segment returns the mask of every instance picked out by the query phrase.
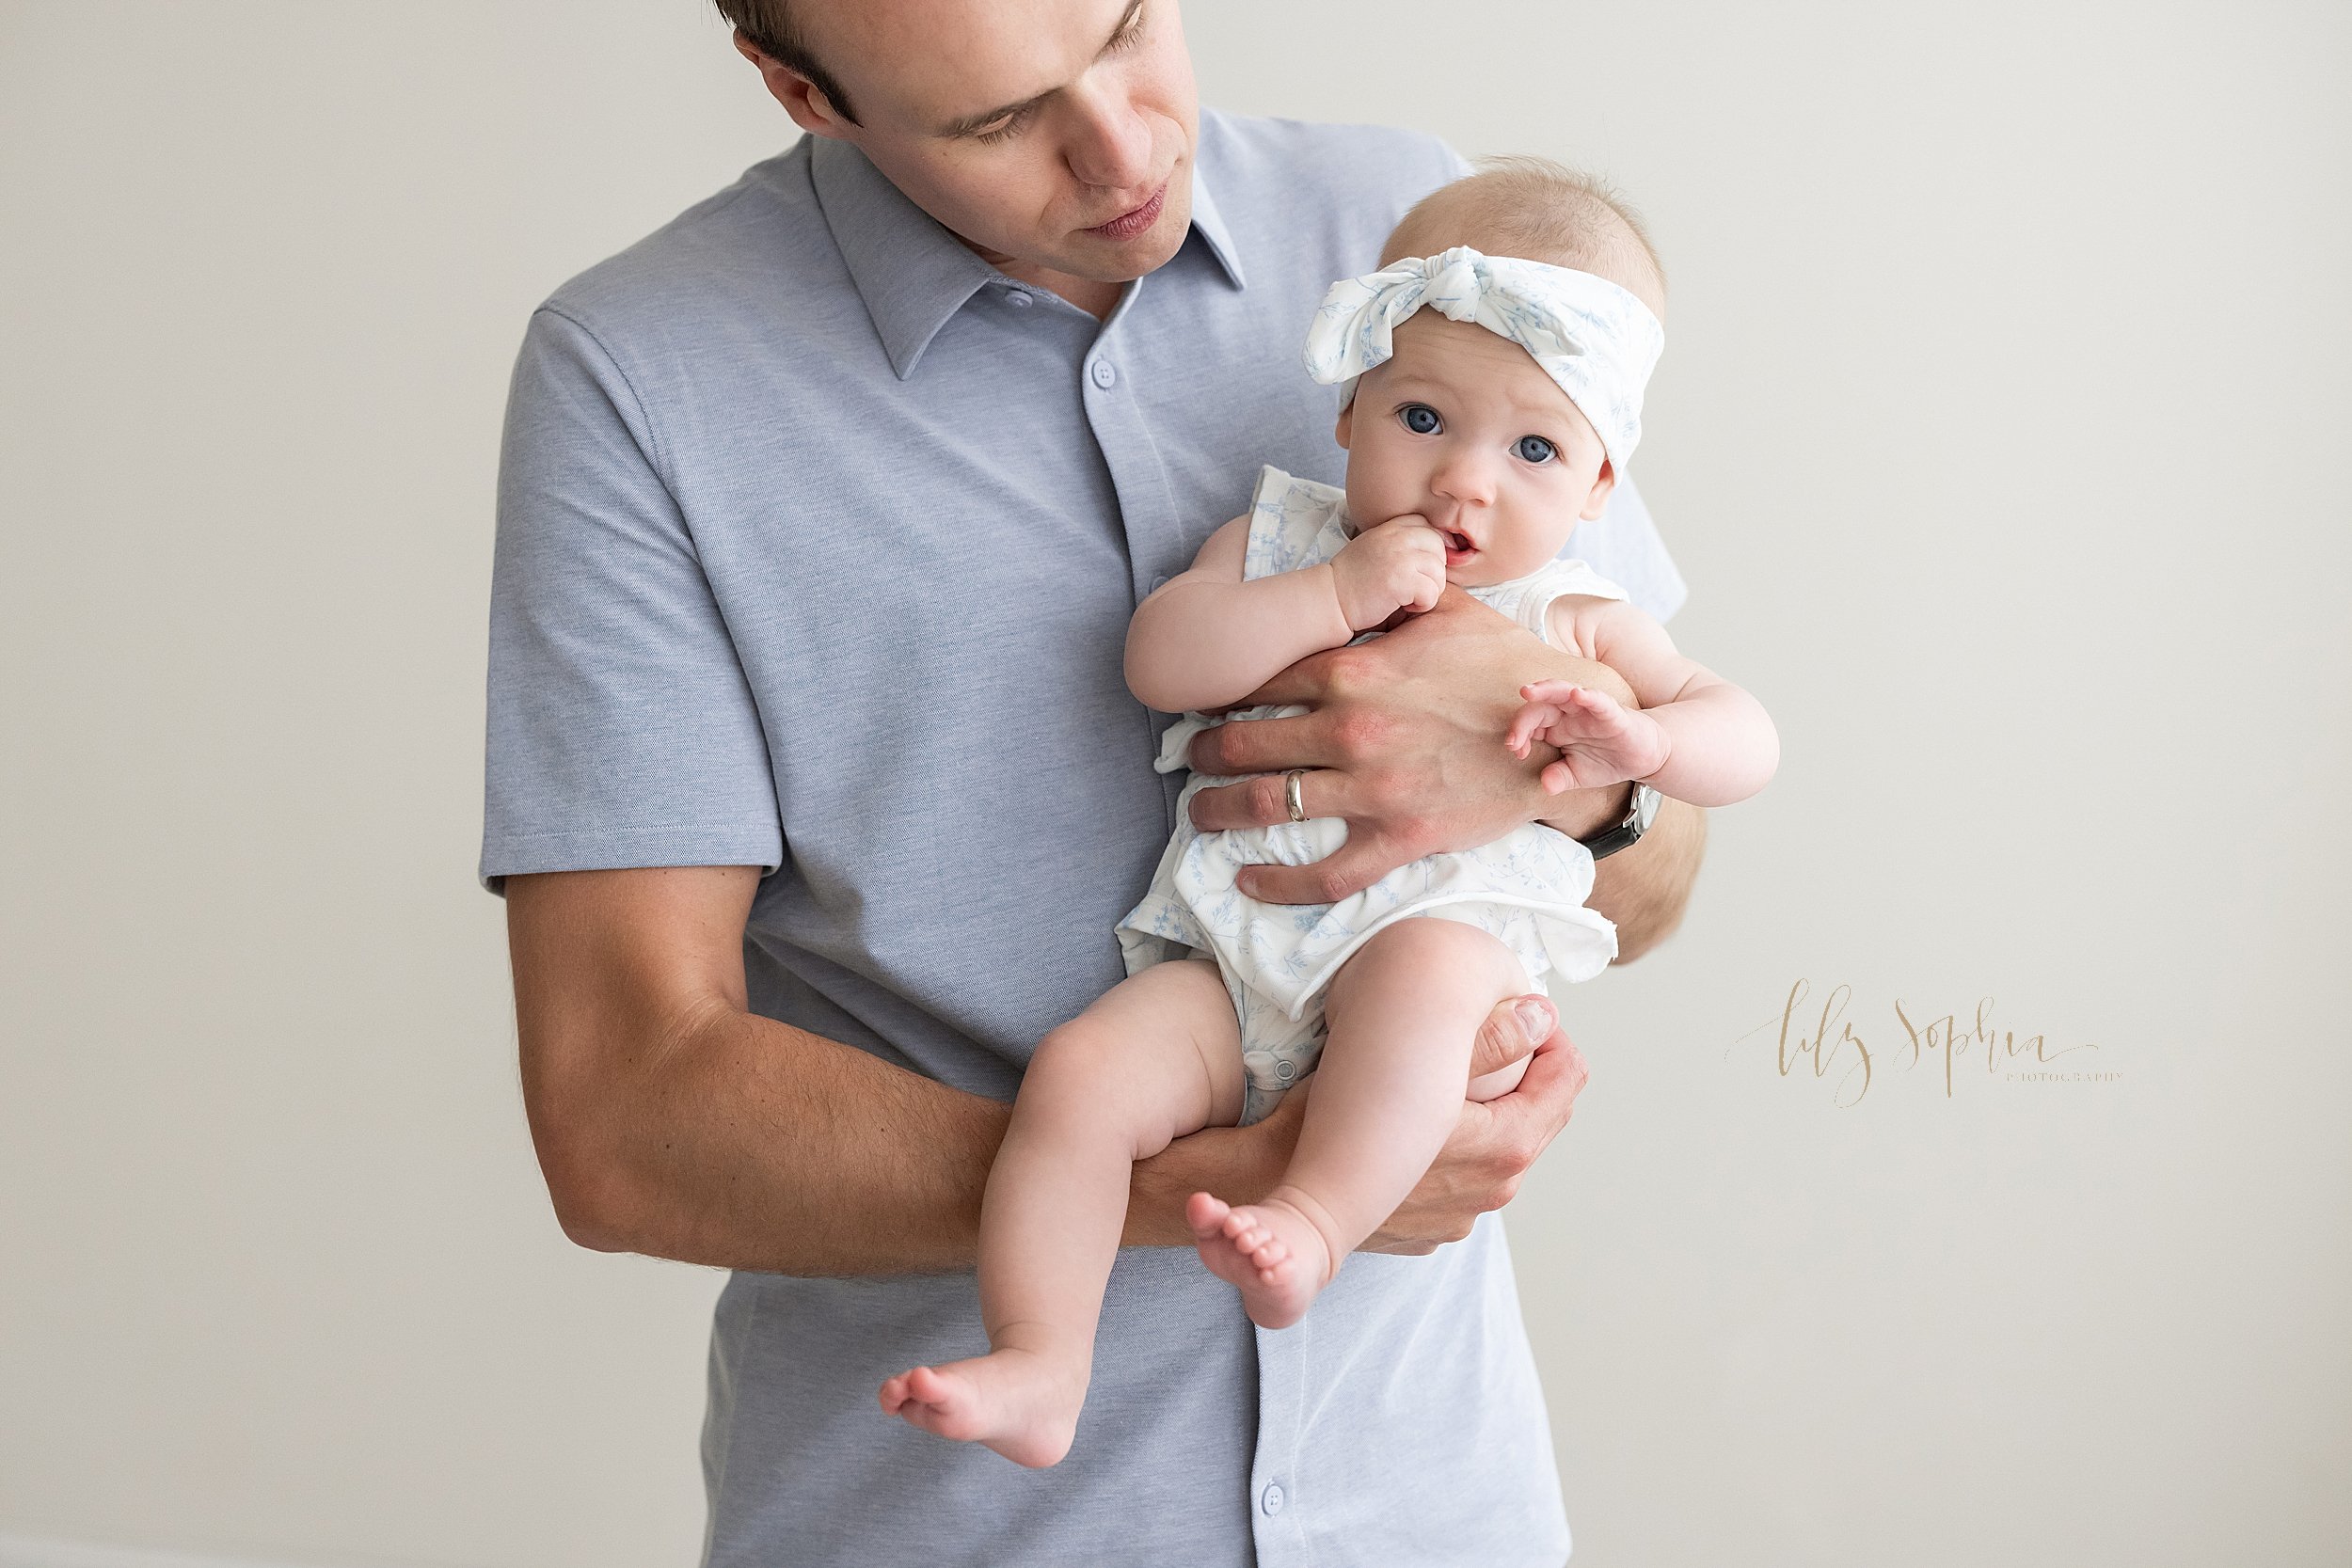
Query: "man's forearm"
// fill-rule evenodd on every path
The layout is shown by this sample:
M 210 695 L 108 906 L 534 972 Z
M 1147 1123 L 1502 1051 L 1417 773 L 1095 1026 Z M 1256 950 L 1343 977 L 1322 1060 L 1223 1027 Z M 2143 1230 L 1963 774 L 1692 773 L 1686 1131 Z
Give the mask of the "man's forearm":
M 749 867 L 686 867 L 514 876 L 506 882 L 524 1099 L 535 1145 L 560 1222 L 583 1245 L 784 1274 L 852 1275 L 961 1268 L 972 1264 L 987 1173 L 1010 1116 L 1008 1105 L 952 1088 L 853 1048 L 749 1012 L 740 958 L 742 933 L 758 878 Z M 1129 1240 L 1136 1244 L 1188 1243 L 1181 1211 L 1185 1196 L 1201 1187 L 1259 1196 L 1272 1185 L 1273 1139 L 1230 1130 L 1181 1141 L 1137 1169 Z
M 1681 800 L 1662 800 L 1657 816 L 1640 841 L 1597 863 L 1595 887 L 1587 905 L 1613 921 L 1618 932 L 1617 964 L 1636 959 L 1673 933 L 1682 919 L 1704 852 L 1707 835 L 1707 813 Z
M 798 1275 L 861 1275 L 968 1267 L 988 1166 L 1007 1123 L 1008 1106 L 952 1088 L 824 1037 L 734 1008 L 711 1008 L 693 1027 L 632 1057 L 624 1078 L 601 1082 L 594 1098 L 539 1096 L 532 1121 L 564 1229 L 583 1244 L 734 1268 Z
M 540 1137 L 565 1230 L 584 1244 L 718 1266 L 800 1275 L 864 1275 L 969 1268 L 975 1260 L 982 1194 L 1010 1108 L 891 1065 L 868 1053 L 759 1016 L 731 1011 L 705 1022 L 638 1073 L 594 1126 L 559 1133 Z M 1182 1208 L 1187 1194 L 1210 1185 L 1246 1201 L 1272 1186 L 1254 1135 L 1227 1128 L 1187 1138 L 1137 1167 L 1125 1244 L 1190 1245 Z

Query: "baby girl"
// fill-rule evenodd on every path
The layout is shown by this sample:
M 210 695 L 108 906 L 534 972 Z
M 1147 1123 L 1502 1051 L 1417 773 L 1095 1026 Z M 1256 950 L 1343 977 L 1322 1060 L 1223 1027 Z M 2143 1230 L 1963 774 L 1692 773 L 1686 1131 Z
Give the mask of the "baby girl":
M 1197 789 L 1231 781 L 1195 776 L 1151 890 L 1118 932 L 1131 976 L 1037 1047 L 983 1199 L 978 1281 L 989 1354 L 891 1377 L 881 1403 L 914 1425 L 1042 1466 L 1066 1454 L 1089 1384 L 1096 1322 L 1123 1225 L 1131 1165 L 1195 1130 L 1253 1120 L 1320 1063 L 1285 1179 L 1263 1201 L 1237 1206 L 1197 1193 L 1187 1207 L 1200 1256 L 1263 1328 L 1287 1327 L 1417 1183 L 1458 1120 L 1474 1030 L 1501 999 L 1597 974 L 1615 954 L 1614 927 L 1583 904 L 1594 881 L 1591 852 L 1550 827 L 1532 823 L 1475 850 L 1429 856 L 1330 906 L 1272 907 L 1236 891 L 1242 865 L 1318 861 L 1345 840 L 1344 822 L 1313 815 L 1318 773 L 1289 776 L 1290 822 L 1273 829 L 1199 833 L 1184 810 Z M 1762 788 L 1778 760 L 1773 725 L 1755 699 L 1678 653 L 1662 629 L 1585 563 L 1557 558 L 1579 520 L 1597 517 L 1638 440 L 1642 392 L 1662 344 L 1663 282 L 1645 238 L 1595 184 L 1545 164 L 1516 159 L 1438 191 L 1408 214 L 1387 245 L 1381 271 L 1332 286 L 1310 332 L 1307 368 L 1319 381 L 1352 384 L 1335 433 L 1349 455 L 1344 492 L 1265 468 L 1248 512 L 1212 534 L 1191 566 L 1139 605 L 1130 627 L 1126 673 L 1137 697 L 1162 711 L 1216 709 L 1241 701 L 1287 665 L 1432 607 L 1451 581 L 1560 648 L 1608 664 L 1629 684 L 1640 709 L 1565 682 L 1537 682 L 1498 745 L 1541 764 L 1550 791 L 1637 780 L 1694 805 L 1727 805 Z M 1207 720 L 1195 711 L 1168 732 L 1159 767 L 1175 771 Z M 1515 1087 L 1525 1061 L 1467 1085 L 1482 1100 Z M 1252 707 L 1234 721 L 1300 711 Z

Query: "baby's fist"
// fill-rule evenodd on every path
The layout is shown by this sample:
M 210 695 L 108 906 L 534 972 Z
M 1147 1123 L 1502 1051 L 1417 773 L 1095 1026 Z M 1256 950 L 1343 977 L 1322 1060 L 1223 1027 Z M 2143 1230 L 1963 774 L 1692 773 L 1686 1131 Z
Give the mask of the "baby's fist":
M 1421 517 L 1406 515 L 1361 532 L 1338 553 L 1331 562 L 1340 608 L 1351 630 L 1359 631 L 1380 626 L 1400 610 L 1421 612 L 1434 608 L 1445 585 L 1445 554 L 1442 535 Z

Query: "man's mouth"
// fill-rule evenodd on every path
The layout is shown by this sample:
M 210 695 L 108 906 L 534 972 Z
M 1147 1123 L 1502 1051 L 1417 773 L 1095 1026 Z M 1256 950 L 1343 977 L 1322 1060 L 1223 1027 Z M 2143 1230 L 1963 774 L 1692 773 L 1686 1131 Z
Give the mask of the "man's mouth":
M 1105 223 L 1084 230 L 1112 240 L 1123 240 L 1135 237 L 1147 230 L 1155 223 L 1163 209 L 1168 184 L 1165 182 L 1142 204 Z

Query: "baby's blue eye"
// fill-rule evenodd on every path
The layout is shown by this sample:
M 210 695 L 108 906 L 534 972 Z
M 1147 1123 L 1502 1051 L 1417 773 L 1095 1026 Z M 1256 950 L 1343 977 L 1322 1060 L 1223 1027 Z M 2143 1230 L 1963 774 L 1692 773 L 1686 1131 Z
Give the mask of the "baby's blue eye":
M 1407 404 L 1398 410 L 1398 417 L 1407 429 L 1415 434 L 1425 435 L 1435 434 L 1440 428 L 1441 420 L 1436 410 L 1422 404 Z
M 1556 449 L 1553 443 L 1545 437 L 1531 435 L 1520 437 L 1513 449 L 1518 457 L 1532 464 L 1540 464 L 1549 461 L 1555 454 Z

